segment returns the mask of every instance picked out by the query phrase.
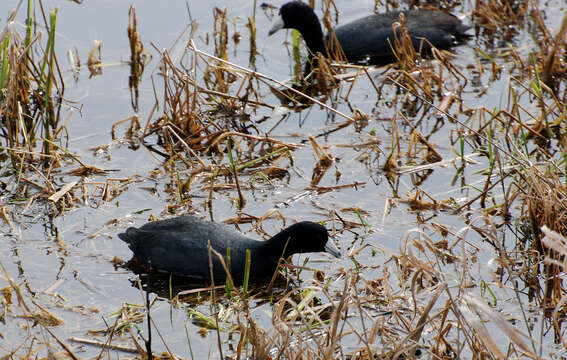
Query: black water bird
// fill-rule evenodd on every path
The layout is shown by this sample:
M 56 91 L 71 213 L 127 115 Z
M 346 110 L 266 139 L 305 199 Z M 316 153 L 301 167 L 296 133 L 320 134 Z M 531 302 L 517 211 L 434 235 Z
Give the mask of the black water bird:
M 325 227 L 315 222 L 303 221 L 289 226 L 268 240 L 260 241 L 246 237 L 223 224 L 203 220 L 194 216 L 182 216 L 164 220 L 150 222 L 138 228 L 131 227 L 117 236 L 128 244 L 136 259 L 156 270 L 186 277 L 198 283 L 210 283 L 210 274 L 208 244 L 209 239 L 212 248 L 223 256 L 225 263 L 227 262 L 227 248 L 230 248 L 230 273 L 235 283 L 242 283 L 245 271 L 246 250 L 251 249 L 250 282 L 258 282 L 270 279 L 276 270 L 280 257 L 287 258 L 295 253 L 326 252 L 340 258 L 340 252 L 329 238 Z M 212 254 L 214 283 L 223 283 L 226 279 L 226 272 L 216 255 Z
M 377 64 L 384 64 L 395 60 L 393 50 L 395 35 L 394 37 L 393 23 L 399 21 L 400 13 L 404 12 L 405 20 L 405 25 L 412 40 L 412 44 L 416 50 L 430 50 L 430 44 L 437 48 L 445 49 L 454 45 L 460 40 L 470 36 L 465 32 L 469 27 L 465 25 L 455 16 L 441 11 L 429 10 L 410 10 L 406 11 L 395 11 L 367 16 L 335 28 L 334 32 L 344 54 L 349 62 L 357 62 L 366 61 Z M 311 54 L 315 55 L 319 52 L 326 56 L 335 57 L 334 42 L 330 40 L 328 35 L 324 37 L 319 19 L 313 10 L 308 4 L 297 1 L 291 1 L 284 4 L 279 11 L 279 17 L 269 32 L 269 36 L 283 28 L 289 28 L 298 30 L 304 39 Z

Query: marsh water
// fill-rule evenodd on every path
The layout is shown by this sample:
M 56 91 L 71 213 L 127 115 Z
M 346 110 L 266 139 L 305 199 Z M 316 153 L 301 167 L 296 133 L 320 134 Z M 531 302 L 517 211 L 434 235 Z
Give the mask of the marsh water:
M 140 143 L 135 146 L 122 138 L 125 127 L 117 126 L 118 140 L 112 140 L 111 129 L 118 121 L 137 114 L 143 127 L 153 115 L 161 75 L 157 50 L 168 50 L 174 62 L 181 58 L 189 39 L 188 24 L 193 19 L 195 47 L 214 54 L 214 8 L 226 9 L 229 22 L 228 61 L 251 68 L 248 20 L 254 12 L 254 1 L 85 1 L 81 4 L 51 0 L 42 2 L 45 9 L 58 8 L 56 51 L 64 79 L 66 101 L 62 113 L 68 134 L 67 149 L 84 163 L 106 170 L 105 174 L 91 175 L 84 179 L 87 195 L 78 203 L 52 220 L 38 202 L 28 207 L 13 206 L 9 187 L 3 197 L 14 227 L 6 223 L 1 224 L 0 261 L 16 282 L 33 291 L 41 303 L 64 321 L 52 330 L 62 339 L 95 337 L 87 331 L 105 328 L 111 317 L 125 303 L 140 304 L 144 301 L 131 270 L 115 265 L 113 258 L 129 260 L 132 252 L 116 235 L 127 227 L 142 225 L 152 215 L 159 217 L 171 216 L 165 209 L 176 201 L 171 195 L 171 176 L 163 165 L 164 159 Z M 269 136 L 302 146 L 293 152 L 293 163 L 283 179 L 251 185 L 243 192 L 248 201 L 241 210 L 235 204 L 236 191 L 231 188 L 215 190 L 210 208 L 206 204 L 209 194 L 204 182 L 194 181 L 190 193 L 192 211 L 217 222 L 235 218 L 240 212 L 261 218 L 271 209 L 277 209 L 288 222 L 304 220 L 327 220 L 332 208 L 348 221 L 360 224 L 362 216 L 367 225 L 337 234 L 333 239 L 345 254 L 363 244 L 373 245 L 357 254 L 356 260 L 365 265 L 364 276 L 369 279 L 381 276 L 385 270 L 385 262 L 402 247 L 407 233 L 427 222 L 442 224 L 456 232 L 464 225 L 462 215 L 438 209 L 415 209 L 410 203 L 393 199 L 406 198 L 418 188 L 436 198 L 466 199 L 488 163 L 481 156 L 457 174 L 455 165 L 449 162 L 423 173 L 387 178 L 382 168 L 392 147 L 392 119 L 400 111 L 413 120 L 445 160 L 457 157 L 452 141 L 452 123 L 433 109 L 408 111 L 394 86 L 386 86 L 379 97 L 369 80 L 361 79 L 350 91 L 348 101 L 331 102 L 337 110 L 350 114 L 355 107 L 370 117 L 363 131 L 346 130 L 318 136 L 343 120 L 326 109 L 313 105 L 299 110 L 278 106 L 273 110 L 247 111 L 260 134 L 276 126 Z M 505 69 L 497 78 L 489 73 L 477 74 L 472 71 L 478 62 L 485 60 L 475 47 L 493 55 L 505 50 L 512 44 L 524 54 L 531 52 L 533 38 L 528 26 L 519 26 L 513 38 L 488 37 L 477 30 L 471 20 L 472 5 L 466 1 L 451 10 L 472 25 L 471 39 L 453 49 L 455 57 L 452 61 L 469 80 L 461 96 L 468 107 L 501 108 L 509 101 L 504 95 L 512 80 Z M 189 319 L 186 306 L 172 306 L 167 298 L 168 289 L 165 285 L 152 309 L 152 316 L 170 351 L 185 358 L 190 358 L 187 335 L 195 358 L 218 358 L 216 334 L 203 332 L 201 323 Z M 268 38 L 267 33 L 277 9 L 262 10 L 256 7 L 257 51 L 253 66 L 256 71 L 282 82 L 292 78 L 295 64 L 290 48 L 291 32 L 282 31 Z M 138 112 L 132 108 L 129 85 L 130 68 L 127 63 L 130 53 L 126 31 L 130 4 L 135 3 L 139 34 L 151 61 L 146 65 L 140 85 Z M 327 192 L 312 190 L 312 174 L 318 161 L 306 136 L 317 136 L 319 144 L 326 146 L 336 160 L 317 185 L 338 188 Z M 354 264 L 347 256 L 337 260 L 323 254 L 309 254 L 308 266 L 332 274 L 340 270 L 352 271 Z M 335 1 L 340 13 L 339 24 L 374 11 L 374 0 Z M 475 235 L 468 238 L 476 248 L 476 280 L 491 281 L 484 265 L 494 257 L 495 249 Z M 2 351 L 12 351 L 21 341 L 21 330 L 15 321 L 0 324 Z M 546 14 L 545 23 L 552 29 L 558 29 L 567 6 L 560 0 L 540 4 Z M 94 40 L 102 40 L 102 74 L 91 77 L 85 65 Z M 135 179 L 107 200 L 101 198 L 100 189 L 108 179 Z M 270 329 L 270 304 L 255 298 L 254 318 L 265 329 Z M 55 179 L 59 187 L 81 178 L 70 173 L 74 166 L 61 167 Z M 261 225 L 267 234 L 276 234 L 283 226 L 281 219 L 274 216 Z M 66 53 L 76 48 L 83 65 L 78 73 L 74 73 Z M 74 343 L 75 353 L 85 357 L 98 355 L 99 348 Z M 5 0 L 0 3 L 1 24 L 18 2 Z M 359 151 L 356 145 L 376 140 L 382 151 Z M 276 105 L 280 103 L 267 87 L 260 88 L 263 101 Z M 188 306 L 204 313 L 211 313 L 207 302 Z M 371 76 L 377 84 L 385 80 L 385 76 L 380 69 Z M 398 116 L 402 138 L 411 130 Z M 16 19 L 19 27 L 23 26 L 25 11 L 21 8 Z M 155 340 L 154 351 L 166 351 L 164 343 Z M 330 289 L 342 288 L 338 277 L 330 282 Z M 314 273 L 307 271 L 300 275 L 307 283 Z M 307 256 L 294 256 L 294 263 L 303 264 Z M 224 338 L 223 347 L 233 345 L 234 340 Z M 250 224 L 241 224 L 239 230 L 250 231 Z M 553 339 L 543 338 L 544 346 L 551 346 Z M 248 232 L 249 237 L 262 238 L 255 232 Z M 240 33 L 240 40 L 235 42 L 232 35 Z M 443 97 L 437 97 L 432 102 L 439 104 Z M 341 84 L 343 94 L 349 87 Z

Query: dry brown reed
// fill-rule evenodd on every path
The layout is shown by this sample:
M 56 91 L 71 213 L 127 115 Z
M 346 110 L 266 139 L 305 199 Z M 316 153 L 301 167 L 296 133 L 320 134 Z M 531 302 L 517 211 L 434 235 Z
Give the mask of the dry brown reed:
M 137 114 L 138 110 L 138 105 L 139 91 L 138 89 L 140 80 L 143 74 L 145 66 L 149 60 L 137 29 L 137 22 L 135 6 L 131 5 L 129 12 L 129 22 L 127 31 L 130 47 L 130 69 L 129 84 L 132 108 Z
M 55 216 L 73 206 L 75 201 L 72 196 L 74 187 L 79 186 L 77 182 L 58 183 L 53 176 L 63 164 L 77 164 L 78 168 L 73 171 L 86 173 L 99 170 L 87 166 L 66 149 L 68 133 L 61 114 L 64 104 L 64 85 L 55 50 L 57 15 L 57 9 L 46 12 L 41 1 L 36 3 L 29 2 L 29 14 L 34 14 L 36 8 L 40 20 L 36 23 L 32 15 L 26 20 L 24 34 L 19 33 L 11 17 L 2 32 L 1 47 L 1 69 L 0 84 L 1 94 L 0 107 L 2 150 L 10 159 L 11 186 L 8 190 L 14 197 L 25 201 L 14 202 L 20 205 L 19 211 L 33 209 L 35 203 L 39 200 L 47 204 L 47 210 L 41 210 L 51 216 Z M 10 208 L 3 209 L 6 215 L 11 212 Z
M 473 16 L 479 33 L 486 36 L 488 40 L 494 42 L 497 37 L 507 41 L 517 34 L 519 28 L 525 24 L 525 20 L 528 14 L 530 5 L 535 2 L 511 0 L 494 1 L 484 0 L 476 0 L 474 6 Z

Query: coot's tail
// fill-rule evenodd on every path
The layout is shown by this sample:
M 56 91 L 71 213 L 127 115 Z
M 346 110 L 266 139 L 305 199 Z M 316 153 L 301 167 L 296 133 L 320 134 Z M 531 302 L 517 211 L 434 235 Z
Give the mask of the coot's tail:
M 140 237 L 139 234 L 139 229 L 131 227 L 130 227 L 123 233 L 119 233 L 118 236 L 122 241 L 126 242 L 131 250 L 135 252 L 135 251 L 138 246 Z
M 455 34 L 454 34 L 457 39 L 460 40 L 465 40 L 473 37 L 475 35 L 468 33 L 468 30 L 472 28 L 472 27 L 473 26 L 462 23 L 460 23 L 456 28 Z

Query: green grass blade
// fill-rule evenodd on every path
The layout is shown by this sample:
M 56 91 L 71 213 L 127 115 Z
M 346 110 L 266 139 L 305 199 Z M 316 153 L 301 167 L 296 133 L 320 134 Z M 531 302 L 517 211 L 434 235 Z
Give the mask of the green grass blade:
M 250 249 L 246 249 L 246 257 L 245 268 L 243 284 L 243 290 L 246 295 L 248 292 L 248 287 L 250 271 L 251 261 L 251 253 Z

